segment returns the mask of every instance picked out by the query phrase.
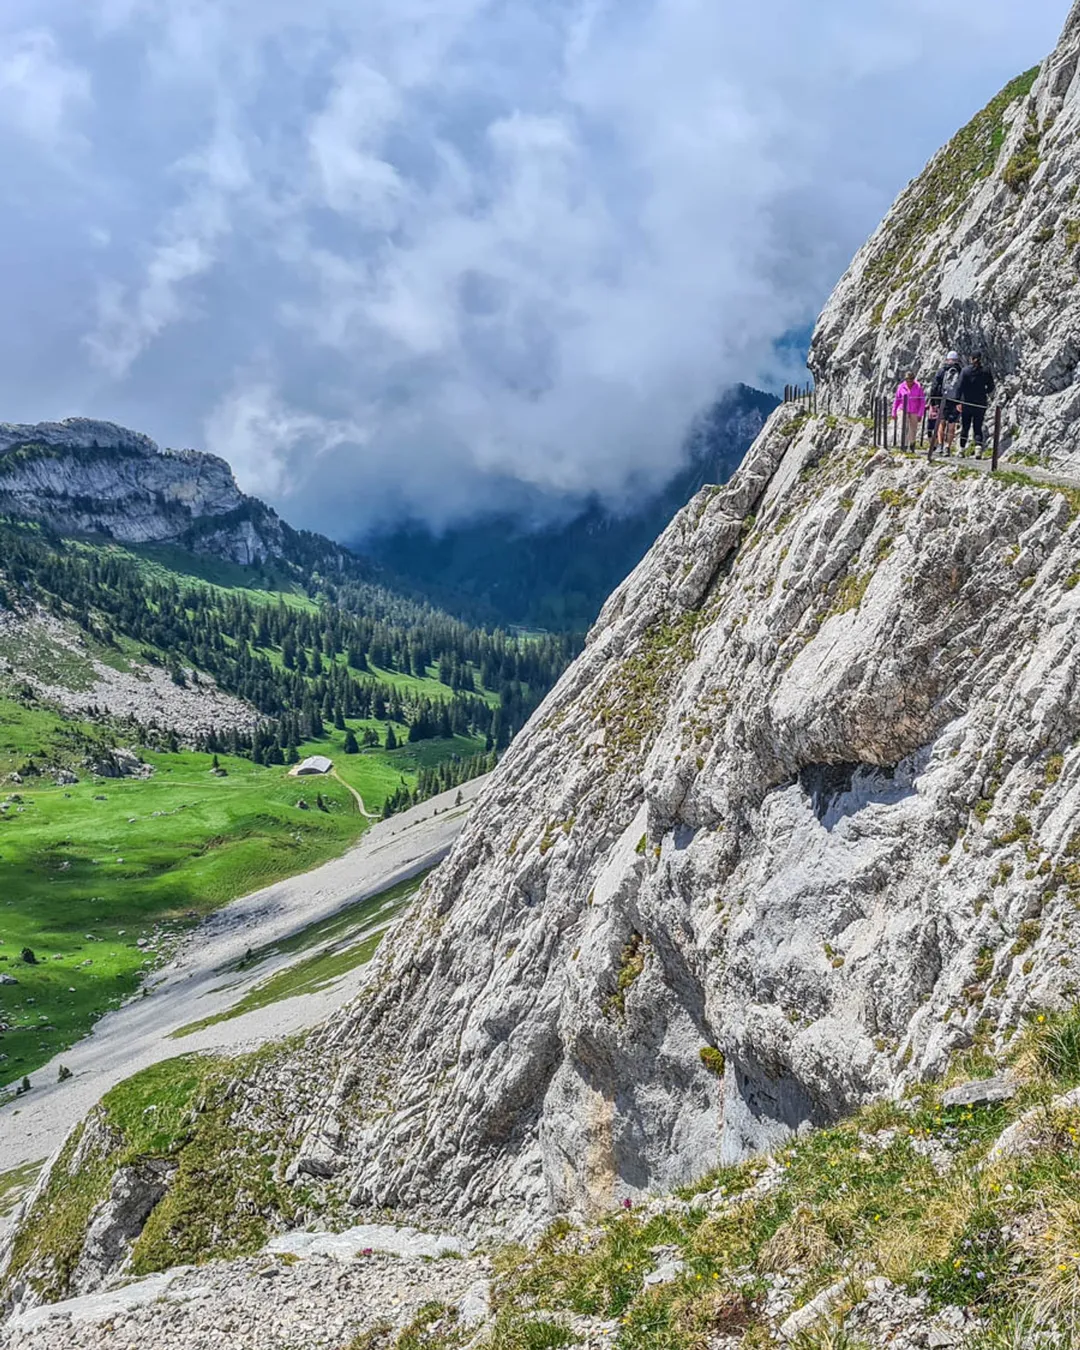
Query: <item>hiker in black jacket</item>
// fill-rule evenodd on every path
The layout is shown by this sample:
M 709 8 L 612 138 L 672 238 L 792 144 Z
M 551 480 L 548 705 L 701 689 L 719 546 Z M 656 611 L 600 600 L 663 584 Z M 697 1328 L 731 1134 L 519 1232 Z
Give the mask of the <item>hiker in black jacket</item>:
M 961 421 L 960 448 L 962 453 L 966 448 L 970 433 L 973 429 L 977 458 L 985 446 L 984 423 L 990 399 L 995 387 L 995 382 L 991 371 L 984 366 L 980 354 L 974 354 L 969 365 L 964 368 L 961 378 L 958 395 L 961 406 Z
M 957 425 L 960 419 L 959 390 L 963 372 L 959 354 L 952 350 L 948 355 L 945 365 L 938 371 L 931 388 L 931 404 L 939 409 L 937 443 L 940 448 L 951 448 Z M 928 453 L 928 459 L 932 457 L 933 444 Z

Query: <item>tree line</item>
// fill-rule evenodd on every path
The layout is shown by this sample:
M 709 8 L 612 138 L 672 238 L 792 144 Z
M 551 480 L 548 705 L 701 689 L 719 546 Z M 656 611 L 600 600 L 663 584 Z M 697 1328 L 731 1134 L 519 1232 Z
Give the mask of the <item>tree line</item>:
M 261 762 L 290 762 L 304 741 L 321 738 L 329 725 L 348 734 L 347 719 L 384 722 L 391 749 L 398 743 L 395 723 L 409 742 L 460 735 L 483 739 L 487 752 L 504 749 L 573 656 L 570 638 L 551 636 L 525 640 L 500 631 L 475 629 L 445 614 L 352 576 L 329 581 L 313 573 L 304 579 L 307 596 L 261 600 L 243 592 L 152 573 L 129 553 L 51 538 L 41 530 L 0 524 L 0 608 L 14 609 L 32 599 L 56 615 L 72 619 L 91 637 L 114 648 L 122 637 L 138 644 L 142 659 L 167 666 L 177 684 L 209 674 L 220 688 L 249 702 L 263 718 L 250 735 L 240 732 L 209 736 L 201 749 L 246 754 Z M 435 678 L 446 691 L 441 696 L 392 677 Z

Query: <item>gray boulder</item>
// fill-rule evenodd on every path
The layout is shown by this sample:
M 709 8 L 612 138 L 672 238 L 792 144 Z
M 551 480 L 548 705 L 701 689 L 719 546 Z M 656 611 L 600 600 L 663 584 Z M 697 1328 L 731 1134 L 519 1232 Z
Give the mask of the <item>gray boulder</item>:
M 994 1077 L 965 1083 L 946 1091 L 942 1097 L 942 1105 L 946 1108 L 965 1106 L 983 1106 L 1001 1103 L 1009 1100 L 1015 1096 L 1019 1086 L 1014 1080 L 1004 1077 Z

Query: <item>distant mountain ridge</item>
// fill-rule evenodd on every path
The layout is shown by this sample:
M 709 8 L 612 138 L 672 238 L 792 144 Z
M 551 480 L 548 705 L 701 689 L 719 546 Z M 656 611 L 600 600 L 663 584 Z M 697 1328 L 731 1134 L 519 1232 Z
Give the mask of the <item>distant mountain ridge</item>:
M 587 629 L 612 589 L 635 567 L 676 513 L 705 483 L 726 483 L 779 402 L 773 395 L 739 384 L 716 403 L 698 421 L 687 441 L 687 463 L 662 491 L 645 498 L 633 512 L 617 516 L 595 500 L 568 520 L 532 529 L 509 513 L 492 513 L 436 536 L 426 525 L 414 522 L 356 542 L 356 549 L 381 564 L 401 580 L 425 593 L 433 602 L 482 623 L 496 622 L 566 631 Z
M 197 450 L 161 450 L 150 437 L 109 422 L 72 417 L 63 421 L 34 424 L 0 423 L 0 513 L 37 521 L 62 534 L 101 534 L 126 544 L 168 543 L 244 565 L 275 559 L 298 562 L 318 537 L 302 535 L 285 524 L 269 506 L 241 492 L 229 464 L 217 457 Z M 328 556 L 340 550 L 324 539 L 316 550 Z

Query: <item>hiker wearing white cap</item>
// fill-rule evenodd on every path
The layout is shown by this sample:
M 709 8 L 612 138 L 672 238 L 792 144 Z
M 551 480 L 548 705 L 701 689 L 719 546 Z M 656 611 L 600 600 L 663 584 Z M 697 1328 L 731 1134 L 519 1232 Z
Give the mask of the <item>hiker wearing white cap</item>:
M 931 403 L 939 408 L 937 443 L 939 447 L 951 449 L 960 418 L 959 390 L 963 372 L 959 352 L 949 351 L 945 364 L 936 375 L 931 388 Z M 928 452 L 928 459 L 932 456 L 933 448 L 932 444 Z

